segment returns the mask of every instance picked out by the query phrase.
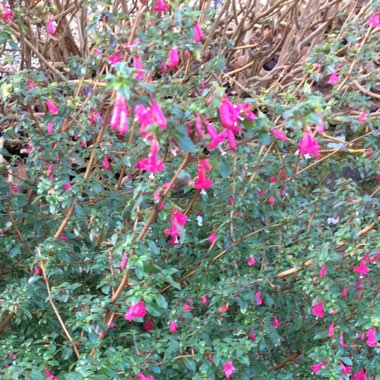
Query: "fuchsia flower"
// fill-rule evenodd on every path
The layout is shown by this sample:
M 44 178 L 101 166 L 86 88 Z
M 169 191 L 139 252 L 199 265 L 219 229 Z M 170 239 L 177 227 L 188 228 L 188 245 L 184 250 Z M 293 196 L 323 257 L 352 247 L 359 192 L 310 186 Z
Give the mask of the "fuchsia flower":
M 347 343 L 344 342 L 344 339 L 343 332 L 341 332 L 339 338 L 339 344 L 342 345 L 340 346 L 344 348 L 347 347 Z
M 160 107 L 155 101 L 156 100 L 152 99 L 151 100 L 152 107 L 146 107 L 142 105 L 137 105 L 135 108 L 135 115 L 136 119 L 140 124 L 140 135 L 148 140 L 153 139 L 153 137 L 150 132 L 146 130 L 146 128 L 156 123 L 161 130 L 165 130 L 167 126 L 167 120 L 163 112 Z
M 323 318 L 325 315 L 323 308 L 324 306 L 324 301 L 320 302 L 318 302 L 313 305 L 312 308 L 312 313 L 318 317 L 321 318 Z
M 141 373 L 137 374 L 137 380 L 154 380 L 154 377 L 151 375 L 144 376 L 146 375 L 144 375 L 140 372 Z
M 367 380 L 367 371 L 365 369 L 361 369 L 355 374 L 354 375 L 352 380 Z
M 256 264 L 256 260 L 254 256 L 249 256 L 247 262 L 248 266 L 254 266 Z
M 65 183 L 63 187 L 64 191 L 66 191 L 70 189 L 71 189 L 72 185 L 69 183 Z
M 167 65 L 171 70 L 175 68 L 179 63 L 179 52 L 178 48 L 172 48 L 169 52 L 169 56 Z
M 332 322 L 329 327 L 328 332 L 328 337 L 330 338 L 334 338 L 335 331 L 335 327 L 334 322 Z
M 239 114 L 237 109 L 230 101 L 225 94 L 222 99 L 222 103 L 219 107 L 219 112 L 222 125 L 228 130 L 232 131 L 236 134 L 240 133 L 241 129 L 238 124 L 239 118 Z
M 362 111 L 361 113 L 358 121 L 360 122 L 358 123 L 365 123 L 367 120 L 367 115 L 366 111 Z
M 206 170 L 210 170 L 211 169 L 211 165 L 209 163 L 207 159 L 203 159 L 199 161 L 198 166 L 198 177 L 195 179 L 194 184 L 194 188 L 198 190 L 206 190 L 212 186 L 213 182 L 214 181 L 206 177 Z
M 366 265 L 366 260 L 364 259 L 362 259 L 359 266 L 355 266 L 353 270 L 355 270 L 353 271 L 362 275 L 366 275 L 370 272 L 369 271 Z
M 160 148 L 160 146 L 157 140 L 152 140 L 150 150 L 150 152 L 147 158 L 138 160 L 136 164 L 136 168 L 145 170 L 148 172 L 152 173 L 156 172 L 160 172 L 164 170 L 164 165 L 162 161 L 158 159 L 158 152 Z
M 223 131 L 222 133 L 218 134 L 216 130 L 214 128 L 211 123 L 205 122 L 206 127 L 207 131 L 211 138 L 211 142 L 207 145 L 207 148 L 210 149 L 210 150 L 215 148 L 226 139 L 227 135 L 227 132 Z
M 166 4 L 164 0 L 157 0 L 156 4 L 154 8 L 155 11 L 160 11 L 164 12 L 168 10 L 169 7 L 168 4 Z
M 147 320 L 143 325 L 143 326 L 146 331 L 150 331 L 153 330 L 153 323 L 151 319 Z
M 342 297 L 343 299 L 347 298 L 347 288 L 348 287 L 344 286 L 342 292 Z
M 182 309 L 184 313 L 189 312 L 194 308 L 190 305 L 185 303 L 182 308 Z
M 281 323 L 278 319 L 276 315 L 274 315 L 272 323 L 272 327 L 273 326 L 276 328 L 280 326 L 281 324 Z
M 172 242 L 175 244 L 179 243 L 178 242 L 178 237 L 180 237 L 180 232 L 178 228 L 183 229 L 184 229 L 185 225 L 187 221 L 187 217 L 186 215 L 181 213 L 176 209 L 174 209 L 172 213 L 171 220 L 170 218 L 171 227 L 170 229 L 166 229 L 165 228 L 164 233 L 172 237 Z
M 14 16 L 14 12 L 9 9 L 7 4 L 4 2 L 2 2 L 2 12 L 1 17 L 5 22 L 9 22 L 12 17 Z
M 204 38 L 202 30 L 198 22 L 194 22 L 193 27 L 194 25 L 194 42 L 197 43 L 201 42 Z
M 249 339 L 253 341 L 256 339 L 257 335 L 257 334 L 254 333 L 254 329 L 252 327 L 249 332 Z
M 279 130 L 274 128 L 271 128 L 270 131 L 273 135 L 273 136 L 282 141 L 286 141 L 289 140 L 289 139 L 286 134 Z
M 370 347 L 375 347 L 377 345 L 377 341 L 376 330 L 375 328 L 370 328 L 367 332 L 367 339 L 366 344 Z
M 129 114 L 128 110 L 124 96 L 120 93 L 118 93 L 115 102 L 111 118 L 110 125 L 112 130 L 118 130 L 120 135 L 125 135 L 128 131 L 128 120 Z
M 167 120 L 159 105 L 156 103 L 154 99 L 151 99 L 151 104 L 152 104 L 151 108 L 154 121 L 156 122 L 160 129 L 165 130 L 167 126 Z
M 236 368 L 234 366 L 232 361 L 228 361 L 230 362 L 226 362 L 223 366 L 223 370 L 225 374 L 227 380 L 229 380 L 234 372 L 236 371 Z
M 46 364 L 45 371 L 45 377 L 52 380 L 56 380 L 58 379 L 57 376 L 53 375 L 50 371 L 48 366 Z
M 111 166 L 109 160 L 109 155 L 105 155 L 107 156 L 103 157 L 103 161 L 102 159 L 104 169 L 109 170 L 111 169 Z
M 314 363 L 311 367 L 311 369 L 314 374 L 319 372 L 321 369 L 321 368 L 325 366 L 327 364 L 323 361 L 320 362 L 315 364 Z
M 51 19 L 49 19 L 47 25 L 49 34 L 52 36 L 54 36 L 56 31 L 54 23 Z
M 134 57 L 134 67 L 137 72 L 134 75 L 133 73 L 133 77 L 139 79 L 143 79 L 145 75 L 145 73 L 141 70 L 144 70 L 143 65 L 142 65 L 140 56 L 136 55 Z
M 52 122 L 49 121 L 47 124 L 47 133 L 50 135 L 54 134 L 53 133 L 53 126 Z
M 328 84 L 332 84 L 333 85 L 339 82 L 339 80 L 340 80 L 338 75 L 335 69 L 330 75 L 328 80 Z
M 136 318 L 144 318 L 147 312 L 146 309 L 143 299 L 136 304 L 130 306 L 126 314 L 125 315 L 125 319 L 129 321 L 133 321 Z
M 49 100 L 46 101 L 46 106 L 51 114 L 56 115 L 58 114 L 58 109 L 57 105 L 53 102 Z
M 202 295 L 201 299 L 201 303 L 204 305 L 208 303 L 206 302 L 208 302 L 207 295 Z
M 215 233 L 214 232 L 210 234 L 208 238 L 208 241 L 212 244 L 216 241 L 217 237 Z
M 121 51 L 119 50 L 115 52 L 115 53 L 108 57 L 108 62 L 113 66 L 117 64 L 118 63 L 122 62 L 123 58 L 122 60 Z
M 122 259 L 120 265 L 120 270 L 124 270 L 126 267 L 128 259 L 128 255 L 127 254 L 123 254 Z
M 41 270 L 38 265 L 35 265 L 34 268 L 34 274 L 37 275 L 41 275 Z
M 303 139 L 299 142 L 298 147 L 300 153 L 304 155 L 311 154 L 313 154 L 314 159 L 315 158 L 319 158 L 320 156 L 319 151 L 320 147 L 317 140 L 313 138 L 311 132 L 305 132 L 303 136 Z
M 320 278 L 324 278 L 326 274 L 326 264 L 325 262 L 321 268 L 319 276 Z
M 221 313 L 227 312 L 229 308 L 229 306 L 227 302 L 226 304 L 222 305 L 221 308 L 220 307 L 218 311 Z
M 170 324 L 170 331 L 173 335 L 177 330 L 177 326 L 178 327 L 176 322 L 175 321 L 171 321 Z
M 97 120 L 100 121 L 102 121 L 102 118 L 99 112 L 94 110 L 91 110 L 91 114 L 90 115 L 89 120 L 92 125 L 95 125 Z
M 369 25 L 375 28 L 380 27 L 380 25 L 379 12 L 376 12 L 372 14 L 368 21 Z
M 345 365 L 345 364 L 341 362 L 340 365 L 341 372 L 344 374 L 351 374 L 351 367 L 349 365 Z
M 256 293 L 256 297 L 257 305 L 262 305 L 262 296 L 261 291 L 257 291 Z
M 201 115 L 198 113 L 196 117 L 196 120 L 195 125 L 197 134 L 201 137 L 203 136 L 202 125 Z

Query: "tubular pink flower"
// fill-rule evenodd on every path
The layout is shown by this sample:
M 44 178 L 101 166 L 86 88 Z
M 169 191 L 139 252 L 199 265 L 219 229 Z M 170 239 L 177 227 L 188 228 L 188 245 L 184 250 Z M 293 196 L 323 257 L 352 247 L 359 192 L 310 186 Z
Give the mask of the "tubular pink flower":
M 362 259 L 359 266 L 355 266 L 353 270 L 355 270 L 353 271 L 362 275 L 366 275 L 370 272 L 369 271 L 366 265 L 366 260 L 364 259 Z
M 164 12 L 168 10 L 169 7 L 168 4 L 166 4 L 164 0 L 157 0 L 156 4 L 154 8 L 155 11 L 160 11 Z
M 201 303 L 204 305 L 208 303 L 208 300 L 206 295 L 202 295 L 201 299 Z
M 341 362 L 340 365 L 341 373 L 347 374 L 351 374 L 351 367 Z
M 320 318 L 324 318 L 325 314 L 323 309 L 324 305 L 324 301 L 320 302 L 318 302 L 313 305 L 312 308 L 312 313 L 316 316 Z
M 140 56 L 136 55 L 134 57 L 134 67 L 137 72 L 134 75 L 133 73 L 133 77 L 139 79 L 143 79 L 145 75 L 145 73 L 141 70 L 144 70 L 143 65 L 142 65 Z
M 54 23 L 52 20 L 48 20 L 48 23 L 47 23 L 49 34 L 52 36 L 54 36 L 56 31 Z
M 329 338 L 333 338 L 335 333 L 335 327 L 334 322 L 332 322 L 329 327 L 328 332 L 328 336 Z
M 111 117 L 110 124 L 112 130 L 118 130 L 121 135 L 125 135 L 128 131 L 128 122 L 129 112 L 127 107 L 126 102 L 122 94 L 118 92 L 115 102 L 113 110 Z
M 50 135 L 54 134 L 53 133 L 53 126 L 52 122 L 49 121 L 47 124 L 47 133 Z
M 187 221 L 187 217 L 186 215 L 179 212 L 178 210 L 174 209 L 170 220 L 171 228 L 169 229 L 165 229 L 164 232 L 167 235 L 171 236 L 173 239 L 173 243 L 177 243 L 178 242 L 178 238 L 180 235 L 180 231 L 179 233 L 178 227 L 184 229 L 185 225 Z
M 352 380 L 367 380 L 367 373 L 366 369 L 362 368 L 364 369 L 361 369 L 354 375 Z
M 153 117 L 158 126 L 163 130 L 165 130 L 167 126 L 167 120 L 159 105 L 156 103 L 154 99 L 151 100 L 152 105 L 151 108 Z
M 324 278 L 326 274 L 326 264 L 325 262 L 321 268 L 319 276 L 320 278 Z
M 195 180 L 194 184 L 194 188 L 198 190 L 206 190 L 212 186 L 213 182 L 212 180 L 206 177 L 206 170 L 210 170 L 211 169 L 210 165 L 206 159 L 200 161 L 198 165 L 198 176 Z
M 64 191 L 66 191 L 70 189 L 71 189 L 72 185 L 69 183 L 65 183 L 63 187 Z
M 278 319 L 276 315 L 274 315 L 272 323 L 272 327 L 273 326 L 276 328 L 280 326 L 281 324 L 281 323 Z
M 108 57 L 108 62 L 113 66 L 117 64 L 118 63 L 122 62 L 121 50 L 115 52 L 115 53 Z
M 315 364 L 314 363 L 311 367 L 311 369 L 314 374 L 319 372 L 324 365 L 325 367 L 325 362 L 323 361 L 320 362 Z
M 136 318 L 144 318 L 146 314 L 146 309 L 143 299 L 136 304 L 130 306 L 126 314 L 125 315 L 125 319 L 129 321 L 131 321 Z
M 257 305 L 262 305 L 262 296 L 261 291 L 257 291 L 256 293 L 256 297 Z
M 271 128 L 270 131 L 273 135 L 273 136 L 282 141 L 286 141 L 289 140 L 289 139 L 286 134 L 279 130 L 274 128 Z
M 157 140 L 152 140 L 150 150 L 150 152 L 147 158 L 139 160 L 136 165 L 136 168 L 145 170 L 151 173 L 158 172 L 160 172 L 164 170 L 164 166 L 162 160 L 158 160 L 158 152 L 160 148 L 160 146 Z
M 228 361 L 230 362 L 226 362 L 223 366 L 223 371 L 225 374 L 227 380 L 231 379 L 232 374 L 236 371 L 236 368 L 234 366 L 232 361 Z
M 215 148 L 226 139 L 227 135 L 227 134 L 225 131 L 220 134 L 217 133 L 217 132 L 211 124 L 207 122 L 208 123 L 205 123 L 207 131 L 209 134 L 212 140 L 211 141 L 207 146 L 208 149 L 213 149 Z
M 313 138 L 312 134 L 309 132 L 305 132 L 303 136 L 303 139 L 299 142 L 298 147 L 300 153 L 304 155 L 311 154 L 315 157 L 313 158 L 319 158 L 320 156 L 319 151 L 320 147 L 317 140 Z
M 57 105 L 53 102 L 49 100 L 47 100 L 46 103 L 46 105 L 48 109 L 51 114 L 56 115 L 58 114 L 58 109 Z
M 379 12 L 376 12 L 372 14 L 368 21 L 368 22 L 372 27 L 376 28 L 380 27 L 380 23 Z
M 153 323 L 151 319 L 150 319 L 146 321 L 143 326 L 146 331 L 149 331 L 153 330 Z
M 173 335 L 177 330 L 177 326 L 178 327 L 176 322 L 175 321 L 171 321 L 170 324 L 170 331 Z
M 228 129 L 230 130 L 227 130 L 227 137 L 229 144 L 229 145 L 232 150 L 236 150 L 237 146 L 235 138 L 235 136 L 232 130 Z
M 256 264 L 256 260 L 254 256 L 249 256 L 247 262 L 248 266 L 254 266 Z
M 339 344 L 342 345 L 340 346 L 344 348 L 348 346 L 347 345 L 344 341 L 343 331 L 342 333 L 341 331 L 339 338 Z
M 197 43 L 201 42 L 204 38 L 202 30 L 198 22 L 194 22 L 193 27 L 194 25 L 194 42 Z
M 367 332 L 367 339 L 366 344 L 370 347 L 375 347 L 377 344 L 376 328 L 370 328 Z
M 203 133 L 202 128 L 202 124 L 201 115 L 198 113 L 196 117 L 196 121 L 195 125 L 197 134 L 201 137 L 202 137 Z
M 223 96 L 222 101 L 222 103 L 219 108 L 219 112 L 222 125 L 227 129 L 232 131 L 236 134 L 240 132 L 240 128 L 237 123 L 238 123 L 239 117 L 238 111 L 226 96 Z
M 120 270 L 124 270 L 126 267 L 128 259 L 128 255 L 127 254 L 123 254 L 122 259 L 120 265 Z
M 333 85 L 339 82 L 339 80 L 340 80 L 338 75 L 335 69 L 330 75 L 328 80 L 328 84 L 332 84 Z
M 215 242 L 217 238 L 217 237 L 215 233 L 211 233 L 208 238 L 208 240 L 211 244 Z
M 168 63 L 167 65 L 171 70 L 175 68 L 179 63 L 179 52 L 178 48 L 172 48 L 169 53 Z
M 9 22 L 14 15 L 14 12 L 9 9 L 7 4 L 4 1 L 2 4 L 2 12 L 1 17 L 5 22 Z

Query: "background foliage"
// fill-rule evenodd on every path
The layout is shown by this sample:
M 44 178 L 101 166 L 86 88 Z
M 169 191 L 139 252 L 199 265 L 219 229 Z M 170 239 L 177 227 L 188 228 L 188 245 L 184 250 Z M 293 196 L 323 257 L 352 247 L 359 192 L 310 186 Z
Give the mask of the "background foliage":
M 1 379 L 150 379 L 222 379 L 231 375 L 233 379 L 308 379 L 312 377 L 364 379 L 379 376 L 379 264 L 379 107 L 378 2 L 351 1 L 241 2 L 227 0 L 190 2 L 60 2 L 12 1 L 3 4 L 0 22 L 2 70 L 0 116 L 1 136 L 0 269 L 0 351 Z M 130 129 L 124 135 L 110 128 L 117 95 L 126 101 Z M 151 173 L 140 166 L 155 141 L 161 146 L 157 158 L 165 168 Z M 152 107 L 156 103 L 162 111 L 144 131 L 135 106 Z M 241 107 L 234 125 L 242 126 L 227 137 L 227 119 L 237 110 L 223 107 L 230 102 Z M 317 154 L 303 154 L 301 141 L 307 136 L 318 142 Z M 196 186 L 205 158 L 212 168 L 205 170 L 210 186 Z M 209 122 L 223 138 L 221 145 L 212 147 Z M 194 40 L 196 21 L 201 27 L 205 38 Z M 179 64 L 168 58 L 172 49 L 179 49 Z M 173 209 L 188 217 L 173 223 Z M 147 311 L 133 309 L 141 301 Z M 285 134 L 281 140 L 275 131 Z

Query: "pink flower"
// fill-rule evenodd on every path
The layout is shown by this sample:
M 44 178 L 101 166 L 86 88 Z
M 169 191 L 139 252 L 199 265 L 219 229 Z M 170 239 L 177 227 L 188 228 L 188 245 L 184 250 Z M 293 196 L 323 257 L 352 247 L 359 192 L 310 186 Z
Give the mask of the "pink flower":
M 194 42 L 197 43 L 201 42 L 204 38 L 203 33 L 200 26 L 198 22 L 194 22 L 193 27 L 194 25 Z
M 238 111 L 226 96 L 223 96 L 222 101 L 222 103 L 219 108 L 219 112 L 222 125 L 227 129 L 232 131 L 236 134 L 238 134 L 239 133 L 241 129 L 238 124 L 239 116 Z
M 47 124 L 47 133 L 50 135 L 54 134 L 53 133 L 53 126 L 52 122 L 49 121 Z
M 49 34 L 52 36 L 54 36 L 56 31 L 54 23 L 52 20 L 48 20 L 48 23 L 47 23 Z
M 66 191 L 70 189 L 71 189 L 72 185 L 69 183 L 65 183 L 63 187 L 64 191 Z
M 329 338 L 333 338 L 335 333 L 335 327 L 334 322 L 332 322 L 329 327 L 328 332 L 328 336 Z
M 56 115 L 58 114 L 58 108 L 56 104 L 49 100 L 47 100 L 46 103 L 46 105 L 48 109 L 51 114 Z
M 109 170 L 111 169 L 111 166 L 109 160 L 109 155 L 108 155 L 104 157 L 103 158 L 103 165 L 104 169 Z
M 150 331 L 153 330 L 153 323 L 151 319 L 147 320 L 143 325 L 143 326 L 146 331 Z
M 321 318 L 323 318 L 325 315 L 323 308 L 324 306 L 324 301 L 320 302 L 318 302 L 313 305 L 312 308 L 312 313 L 318 317 Z
M 254 266 L 256 264 L 256 260 L 254 256 L 249 256 L 247 262 L 248 266 Z
M 377 341 L 376 330 L 375 328 L 370 328 L 367 332 L 367 339 L 366 344 L 370 347 L 375 347 L 377 345 Z
M 179 53 L 178 48 L 172 48 L 169 52 L 168 64 L 167 65 L 171 70 L 175 68 L 179 63 Z
M 155 11 L 163 11 L 163 12 L 167 11 L 169 7 L 165 2 L 164 0 L 157 0 L 156 4 L 154 8 Z
M 215 233 L 211 233 L 208 238 L 208 241 L 212 244 L 216 241 L 217 237 Z
M 289 139 L 286 134 L 279 130 L 274 128 L 271 128 L 270 131 L 273 135 L 273 136 L 282 141 L 286 141 L 289 140 Z
M 154 99 L 151 100 L 152 105 L 151 107 L 152 113 L 154 120 L 157 124 L 162 130 L 165 130 L 167 125 L 167 120 L 159 105 L 156 103 Z
M 256 294 L 257 305 L 262 305 L 262 296 L 261 291 L 257 291 Z
M 201 115 L 198 113 L 196 117 L 196 120 L 195 125 L 197 134 L 198 134 L 201 138 L 203 134 L 202 127 L 202 122 Z
M 157 140 L 152 140 L 150 150 L 148 157 L 144 159 L 138 160 L 136 164 L 136 168 L 145 170 L 148 172 L 152 173 L 156 172 L 160 172 L 164 170 L 164 166 L 162 160 L 158 160 L 158 152 L 160 148 L 160 146 Z
M 272 205 L 275 203 L 275 199 L 273 197 L 269 197 L 268 200 L 268 202 Z
M 117 64 L 118 63 L 122 62 L 122 59 L 123 61 L 121 54 L 121 50 L 115 52 L 115 53 L 108 57 L 108 62 L 113 66 Z
M 347 288 L 348 287 L 344 286 L 342 292 L 342 297 L 343 299 L 347 298 Z
M 207 122 L 205 122 L 206 127 L 207 131 L 211 138 L 211 142 L 207 145 L 207 148 L 210 149 L 210 150 L 215 148 L 226 139 L 227 135 L 227 134 L 225 131 L 220 134 L 217 133 L 217 132 L 211 124 Z
M 187 217 L 186 215 L 179 212 L 178 210 L 174 209 L 172 213 L 171 220 L 170 218 L 171 228 L 169 229 L 165 229 L 164 232 L 165 234 L 170 236 L 172 237 L 175 244 L 178 243 L 178 237 L 180 237 L 180 230 L 177 228 L 184 229 L 185 225 L 187 221 Z
M 326 274 L 326 264 L 325 262 L 321 268 L 319 276 L 320 278 L 324 278 Z
M 201 302 L 203 305 L 207 304 L 208 300 L 206 295 L 202 295 L 201 300 Z
M 40 270 L 39 266 L 35 265 L 34 268 L 34 274 L 37 275 L 41 275 L 41 268 Z
M 226 362 L 223 366 L 223 370 L 225 374 L 227 380 L 231 379 L 232 373 L 236 371 L 236 368 L 234 366 L 232 361 L 228 361 L 230 362 Z
M 359 266 L 355 266 L 353 270 L 355 270 L 353 271 L 362 275 L 366 275 L 370 272 L 369 271 L 366 265 L 366 260 L 362 259 Z
M 303 136 L 303 139 L 299 142 L 298 147 L 300 153 L 304 155 L 311 154 L 313 154 L 314 158 L 319 158 L 320 156 L 319 151 L 320 147 L 317 140 L 313 138 L 312 134 L 309 132 L 305 132 Z
M 210 170 L 212 168 L 211 167 L 207 159 L 204 159 L 199 161 L 198 166 L 198 177 L 195 179 L 194 184 L 194 188 L 198 190 L 206 190 L 212 186 L 213 182 L 211 179 L 207 178 L 206 174 L 206 170 Z
M 257 334 L 254 333 L 254 329 L 252 327 L 249 332 L 249 339 L 253 341 L 256 339 L 257 335 Z
M 100 113 L 94 110 L 92 110 L 90 115 L 89 120 L 92 125 L 95 125 L 97 120 L 100 121 L 102 121 L 102 117 L 101 117 Z
M 29 89 L 31 90 L 36 88 L 36 87 L 35 83 L 31 80 L 29 80 L 28 79 L 27 84 L 28 89 Z
M 112 130 L 118 130 L 121 135 L 125 135 L 128 131 L 128 120 L 129 114 L 125 99 L 121 93 L 118 93 L 115 102 L 113 110 L 111 117 L 110 124 Z
M 227 312 L 229 308 L 229 306 L 227 302 L 226 304 L 222 305 L 221 308 L 220 307 L 218 311 L 221 313 Z
M 57 376 L 53 375 L 50 371 L 47 365 L 45 368 L 45 377 L 52 380 L 57 380 Z
M 122 259 L 120 265 L 120 270 L 124 270 L 126 267 L 128 259 L 128 255 L 127 254 L 123 254 Z
M 146 314 L 146 309 L 143 299 L 136 304 L 130 306 L 126 314 L 125 315 L 125 319 L 129 321 L 133 321 L 136 318 L 144 318 Z
M 137 72 L 134 75 L 133 73 L 133 77 L 139 79 L 143 79 L 145 75 L 145 73 L 141 70 L 144 70 L 143 65 L 142 65 L 140 56 L 136 55 L 134 57 L 134 67 Z
M 322 134 L 324 133 L 324 125 L 322 120 L 321 122 L 316 125 L 316 129 L 317 133 Z
M 276 328 L 280 326 L 281 324 L 281 323 L 278 319 L 276 315 L 274 315 L 272 323 L 272 327 L 273 326 Z
M 339 338 L 339 344 L 342 345 L 340 346 L 344 348 L 348 346 L 347 345 L 344 341 L 343 331 L 342 333 L 341 331 Z
M 1 17 L 5 22 L 9 22 L 12 17 L 14 16 L 14 12 L 10 10 L 5 2 L 3 2 L 2 5 L 2 12 Z
M 176 322 L 175 321 L 171 321 L 170 324 L 170 331 L 173 335 L 177 330 L 177 326 L 178 327 Z
M 361 113 L 358 121 L 360 122 L 358 123 L 365 123 L 367 119 L 367 113 L 365 111 L 361 111 L 363 112 Z
M 141 373 L 137 374 L 137 380 L 154 380 L 153 376 L 151 375 L 146 376 L 144 375 L 140 372 Z
M 194 308 L 190 305 L 185 303 L 182 308 L 182 309 L 184 313 L 189 312 Z
M 368 21 L 369 25 L 375 28 L 380 27 L 380 25 L 379 12 L 376 12 L 372 14 Z
M 335 69 L 330 75 L 328 80 L 328 84 L 332 84 L 333 85 L 339 82 L 339 80 L 340 80 L 338 75 Z
M 314 374 L 319 372 L 324 365 L 325 367 L 325 362 L 323 361 L 320 362 L 315 364 L 314 363 L 311 367 L 311 369 Z
M 367 371 L 365 369 L 361 369 L 354 375 L 352 380 L 367 380 L 367 375 L 366 377 Z
M 345 374 L 351 374 L 351 367 L 341 362 L 340 365 L 341 372 Z

